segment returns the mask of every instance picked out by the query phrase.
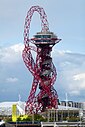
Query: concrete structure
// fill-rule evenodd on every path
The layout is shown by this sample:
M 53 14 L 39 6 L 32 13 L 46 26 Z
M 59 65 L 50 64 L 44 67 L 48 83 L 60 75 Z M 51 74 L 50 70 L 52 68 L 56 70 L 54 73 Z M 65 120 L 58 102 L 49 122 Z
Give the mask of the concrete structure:
M 85 122 L 81 123 L 82 122 L 41 122 L 41 127 L 85 127 Z
M 58 109 L 51 109 L 47 110 L 46 114 L 44 114 L 45 118 L 46 116 L 48 120 L 48 122 L 52 122 L 50 121 L 54 122 L 58 121 L 56 122 L 61 121 L 70 121 L 70 118 L 73 117 L 78 118 L 79 121 L 80 119 L 80 109 L 76 108 L 68 108 L 70 107 L 66 108 L 62 107 L 61 109 L 61 107 Z
M 64 118 L 65 116 L 68 117 L 71 115 L 72 116 L 73 115 L 74 116 L 78 116 L 81 120 L 85 121 L 85 106 L 84 108 L 85 104 L 84 106 L 85 103 L 81 102 L 83 103 L 83 107 L 81 108 L 68 107 L 64 106 L 58 105 L 58 109 L 57 110 L 55 109 L 49 110 L 48 109 L 46 113 L 41 113 L 41 115 L 45 115 L 43 116 L 47 117 L 48 123 L 50 120 L 55 122 L 56 121 L 64 121 Z M 15 104 L 20 105 L 20 108 L 18 108 L 18 114 L 22 114 L 20 113 L 22 112 L 21 107 L 24 111 L 25 107 L 25 102 L 21 102 L 20 101 L 16 102 L 4 102 L 0 103 L 0 115 L 3 116 L 11 116 L 12 114 L 12 105 Z
M 82 102 L 82 107 L 81 107 L 84 111 L 85 109 L 85 102 Z
M 85 107 L 85 104 L 81 103 L 83 102 L 79 102 L 69 101 L 65 102 L 67 101 L 62 101 L 61 100 L 60 105 L 65 106 L 67 105 L 69 107 L 81 108 Z M 81 105 L 83 104 L 83 106 Z

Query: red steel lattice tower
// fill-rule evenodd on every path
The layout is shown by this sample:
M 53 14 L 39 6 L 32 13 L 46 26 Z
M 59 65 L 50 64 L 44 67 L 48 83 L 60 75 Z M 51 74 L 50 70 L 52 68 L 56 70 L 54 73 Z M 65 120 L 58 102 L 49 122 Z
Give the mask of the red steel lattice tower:
M 38 6 L 32 6 L 28 12 L 25 20 L 24 35 L 24 43 L 25 47 L 23 51 L 22 56 L 26 66 L 31 73 L 32 73 L 33 77 L 33 81 L 31 90 L 27 100 L 25 109 L 26 113 L 36 113 L 45 111 L 48 108 L 58 108 L 58 96 L 56 91 L 53 86 L 56 79 L 56 75 L 57 75 L 55 66 L 54 65 L 52 61 L 51 53 L 52 49 L 53 46 L 61 40 L 62 39 L 58 39 L 56 35 L 52 32 L 49 31 L 48 23 L 46 13 L 45 15 L 44 9 Z M 30 24 L 32 16 L 35 11 L 37 11 L 40 15 L 42 30 L 35 35 L 34 36 L 33 38 L 29 39 L 29 34 Z M 34 60 L 32 55 L 32 50 L 36 52 L 36 60 Z M 36 96 L 36 91 L 38 87 L 40 91 Z M 31 44 L 32 42 L 32 46 Z

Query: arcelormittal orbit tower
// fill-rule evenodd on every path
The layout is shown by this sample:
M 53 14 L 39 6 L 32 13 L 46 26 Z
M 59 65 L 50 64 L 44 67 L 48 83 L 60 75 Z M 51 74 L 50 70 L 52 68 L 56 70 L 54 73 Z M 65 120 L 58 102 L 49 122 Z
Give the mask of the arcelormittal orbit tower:
M 33 80 L 32 87 L 30 93 L 30 94 L 26 103 L 25 110 L 26 113 L 36 113 L 45 111 L 46 109 L 53 108 L 58 108 L 58 96 L 56 91 L 53 86 L 56 79 L 56 75 L 57 75 L 55 66 L 54 65 L 52 61 L 51 53 L 53 46 L 61 40 L 62 39 L 58 39 L 56 35 L 52 32 L 49 31 L 48 23 L 47 18 L 44 9 L 38 6 L 32 6 L 28 12 L 25 20 L 24 35 L 24 42 L 25 48 L 24 48 L 22 56 L 26 66 L 30 72 L 31 72 L 33 76 Z M 29 39 L 29 34 L 30 24 L 32 17 L 32 16 L 35 11 L 39 13 L 41 21 L 41 28 L 42 26 L 41 32 L 37 32 L 34 36 L 33 38 Z M 33 59 L 33 55 L 32 50 L 36 52 L 36 60 Z M 39 87 L 39 93 L 36 92 L 36 91 Z M 36 23 L 35 26 L 36 28 Z

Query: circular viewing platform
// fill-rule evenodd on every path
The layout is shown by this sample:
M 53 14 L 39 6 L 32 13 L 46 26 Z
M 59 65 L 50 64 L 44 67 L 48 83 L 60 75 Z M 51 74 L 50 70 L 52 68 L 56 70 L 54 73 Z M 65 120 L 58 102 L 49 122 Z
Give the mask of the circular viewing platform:
M 35 35 L 34 36 L 31 40 L 34 41 L 32 43 L 36 45 L 54 45 L 60 41 L 62 39 L 58 39 L 58 37 L 52 32 L 47 31 L 45 32 L 39 32 Z

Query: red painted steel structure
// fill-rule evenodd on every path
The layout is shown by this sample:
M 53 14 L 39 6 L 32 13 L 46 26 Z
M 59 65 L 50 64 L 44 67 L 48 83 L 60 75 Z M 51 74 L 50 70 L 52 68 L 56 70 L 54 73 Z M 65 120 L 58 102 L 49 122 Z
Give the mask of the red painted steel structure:
M 22 54 L 23 58 L 24 61 L 26 66 L 30 72 L 31 72 L 33 76 L 33 80 L 32 87 L 30 93 L 30 94 L 26 103 L 26 105 L 25 109 L 26 113 L 35 113 L 42 112 L 46 110 L 46 108 L 57 108 L 58 106 L 58 100 L 57 102 L 58 97 L 57 93 L 53 86 L 54 82 L 55 82 L 57 73 L 56 74 L 56 69 L 52 61 L 51 55 L 52 47 L 62 39 L 58 39 L 56 35 L 55 35 L 51 32 L 49 30 L 48 24 L 47 17 L 43 9 L 44 8 L 42 8 L 38 6 L 32 6 L 28 12 L 25 20 L 24 35 L 24 43 L 25 47 Z M 30 23 L 31 21 L 32 16 L 35 11 L 37 11 L 40 15 L 42 30 L 35 35 L 34 38 L 30 39 L 29 38 Z M 36 52 L 37 53 L 35 62 L 32 55 L 32 50 Z M 40 91 L 36 96 L 36 91 L 38 86 Z M 31 43 L 35 45 L 34 46 L 30 45 Z

